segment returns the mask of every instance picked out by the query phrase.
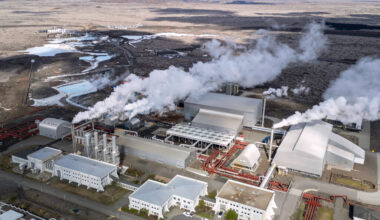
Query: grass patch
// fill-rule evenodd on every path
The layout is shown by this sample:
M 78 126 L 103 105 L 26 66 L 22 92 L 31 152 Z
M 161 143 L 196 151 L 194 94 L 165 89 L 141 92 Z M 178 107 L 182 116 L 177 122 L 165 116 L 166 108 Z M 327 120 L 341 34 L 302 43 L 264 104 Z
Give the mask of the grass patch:
M 214 212 L 209 212 L 207 213 L 197 213 L 197 215 L 203 218 L 212 219 L 214 219 Z
M 325 207 L 320 207 L 318 210 L 316 220 L 333 220 L 334 218 L 334 211 L 332 209 Z
M 215 199 L 217 192 L 218 191 L 214 190 L 212 191 L 209 193 L 208 193 L 207 197 L 211 199 L 215 200 Z
M 157 220 L 158 218 L 157 216 L 149 215 L 148 217 L 148 210 L 144 209 L 138 210 L 134 209 L 130 209 L 128 206 L 124 206 L 123 208 L 122 206 L 122 211 L 138 216 L 146 219 L 153 220 Z
M 125 175 L 131 176 L 134 177 L 140 177 L 144 175 L 145 173 L 144 171 L 133 168 L 128 168 L 126 172 L 125 171 Z
M 57 178 L 53 178 L 53 179 L 50 184 L 52 187 L 65 191 L 73 193 L 86 198 L 105 205 L 109 205 L 113 204 L 129 192 L 131 192 L 129 190 L 122 188 L 113 184 L 106 186 L 104 192 L 96 192 L 96 190 L 92 189 L 87 189 L 87 187 L 82 185 L 83 186 L 78 187 L 76 183 L 70 183 L 70 184 L 65 180 L 61 181 Z
M 11 162 L 11 157 L 9 155 L 5 155 L 5 156 L 0 157 L 0 169 L 8 172 L 12 172 L 12 169 L 16 166 L 17 166 L 16 164 L 12 163 Z
M 305 209 L 305 203 L 302 203 L 300 207 L 296 210 L 292 217 L 292 220 L 303 220 L 303 216 Z
M 339 184 L 353 188 L 361 190 L 369 190 L 373 189 L 373 186 L 371 184 L 361 181 L 351 179 L 342 177 L 336 177 L 335 180 L 336 183 Z

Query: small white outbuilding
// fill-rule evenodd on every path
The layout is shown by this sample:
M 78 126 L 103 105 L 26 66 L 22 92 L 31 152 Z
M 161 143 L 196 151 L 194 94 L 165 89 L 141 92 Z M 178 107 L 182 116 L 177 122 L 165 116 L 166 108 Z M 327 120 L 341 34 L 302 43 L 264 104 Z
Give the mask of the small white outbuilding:
M 233 166 L 239 168 L 247 169 L 252 170 L 256 165 L 257 164 L 260 157 L 260 153 L 256 145 L 254 144 L 250 144 L 245 147 L 245 148 L 240 154 L 233 162 Z

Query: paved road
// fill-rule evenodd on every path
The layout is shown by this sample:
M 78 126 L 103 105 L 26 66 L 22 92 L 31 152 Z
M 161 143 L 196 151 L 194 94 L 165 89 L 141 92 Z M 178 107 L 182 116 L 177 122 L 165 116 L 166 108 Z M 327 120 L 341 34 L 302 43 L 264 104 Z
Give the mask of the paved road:
M 94 210 L 109 216 L 114 216 L 119 219 L 125 220 L 132 219 L 140 220 L 144 219 L 124 212 L 120 212 L 116 209 L 120 208 L 116 205 L 121 205 L 119 200 L 115 205 L 111 206 L 107 206 L 84 198 L 71 193 L 60 190 L 52 187 L 46 184 L 41 183 L 30 180 L 18 175 L 5 172 L 0 170 L 0 179 L 12 181 L 23 187 L 32 189 L 43 192 L 61 199 L 66 200 L 89 209 Z M 121 198 L 124 200 L 126 198 Z

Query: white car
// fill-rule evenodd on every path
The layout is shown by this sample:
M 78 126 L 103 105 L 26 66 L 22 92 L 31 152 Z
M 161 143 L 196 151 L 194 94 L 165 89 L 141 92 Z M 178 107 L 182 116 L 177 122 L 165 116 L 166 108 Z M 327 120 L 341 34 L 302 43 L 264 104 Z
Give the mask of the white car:
M 184 212 L 183 215 L 185 215 L 187 217 L 192 218 L 193 215 L 189 212 Z

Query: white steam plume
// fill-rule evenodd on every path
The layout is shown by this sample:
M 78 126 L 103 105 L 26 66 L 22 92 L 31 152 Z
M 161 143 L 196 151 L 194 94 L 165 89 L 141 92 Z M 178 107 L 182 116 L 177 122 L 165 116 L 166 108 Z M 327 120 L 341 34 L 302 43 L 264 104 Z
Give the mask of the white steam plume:
M 320 52 L 324 49 L 327 39 L 322 33 L 323 25 L 315 23 L 311 23 L 307 28 L 307 32 L 300 40 L 299 48 L 293 49 L 287 45 L 277 42 L 273 36 L 262 30 L 256 33 L 264 35 L 257 40 L 255 47 L 247 50 L 238 55 L 234 55 L 232 49 L 226 50 L 228 48 L 235 48 L 229 44 L 225 47 L 215 41 L 204 46 L 214 58 L 211 62 L 206 63 L 198 62 L 191 67 L 188 72 L 180 68 L 172 66 L 165 70 L 155 70 L 151 72 L 149 77 L 143 79 L 133 74 L 129 75 L 125 80 L 129 82 L 115 88 L 114 92 L 106 99 L 97 103 L 87 111 L 78 113 L 73 120 L 74 124 L 83 120 L 97 118 L 104 114 L 113 115 L 123 114 L 130 118 L 138 114 L 143 114 L 155 111 L 159 112 L 163 112 L 166 108 L 173 109 L 176 101 L 181 100 L 189 96 L 197 97 L 210 91 L 216 90 L 226 82 L 233 82 L 245 87 L 252 87 L 266 82 L 272 80 L 281 73 L 281 71 L 291 63 L 296 62 L 306 62 L 315 59 Z M 143 98 L 138 100 L 135 93 L 141 94 Z
M 308 122 L 314 120 L 319 120 L 327 117 L 328 118 L 334 120 L 338 120 L 345 124 L 350 123 L 360 123 L 363 119 L 370 120 L 375 120 L 380 119 L 380 59 L 367 58 L 363 58 L 354 66 L 342 72 L 339 78 L 337 78 L 325 92 L 323 96 L 325 101 L 315 106 L 303 113 L 297 112 L 291 116 L 274 125 L 275 128 L 292 125 L 304 122 Z
M 310 88 L 308 87 L 303 86 L 305 85 L 299 85 L 301 86 L 291 89 L 291 90 L 294 95 L 309 94 L 310 90 Z
M 288 95 L 288 91 L 289 87 L 287 86 L 283 86 L 280 88 L 276 88 L 278 89 L 273 88 L 269 88 L 269 89 L 263 92 L 263 95 L 267 96 L 268 99 L 272 99 L 278 97 L 287 97 Z

